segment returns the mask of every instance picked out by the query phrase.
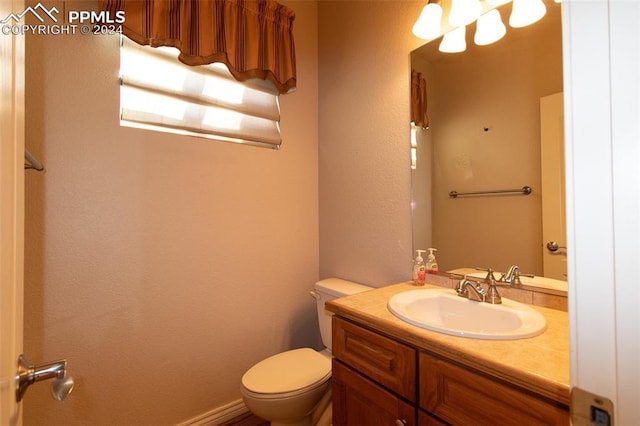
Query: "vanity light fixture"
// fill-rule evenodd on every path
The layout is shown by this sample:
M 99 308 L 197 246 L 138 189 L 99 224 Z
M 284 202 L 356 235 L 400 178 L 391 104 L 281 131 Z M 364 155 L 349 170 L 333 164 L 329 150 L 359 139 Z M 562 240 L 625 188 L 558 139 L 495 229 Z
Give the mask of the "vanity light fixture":
M 498 41 L 506 34 L 506 30 L 497 7 L 507 3 L 513 1 L 512 10 L 509 21 L 509 25 L 514 28 L 520 28 L 534 23 L 541 19 L 546 13 L 546 7 L 543 0 L 484 0 L 486 7 L 478 0 L 451 0 L 451 6 L 447 19 L 448 23 L 455 29 L 444 34 L 438 50 L 448 53 L 456 53 L 466 51 L 466 41 L 464 40 L 465 26 L 477 20 L 477 27 L 474 42 L 479 45 L 487 45 Z M 440 36 L 442 31 L 442 23 L 443 9 L 441 5 L 443 0 L 428 0 L 419 17 L 412 29 L 413 34 L 422 39 L 431 40 Z M 488 7 L 492 9 L 482 15 L 482 11 Z M 563 0 L 553 0 L 558 4 Z
M 412 29 L 413 34 L 422 39 L 435 39 L 441 35 L 441 25 L 442 13 L 443 13 L 441 5 L 439 4 L 440 0 L 430 0 L 423 9 L 418 19 Z
M 466 48 L 466 26 L 461 26 L 449 32 L 444 35 L 441 42 L 439 46 L 439 51 L 446 53 L 456 53 L 463 52 Z
M 493 9 L 478 18 L 474 41 L 478 45 L 488 45 L 501 39 L 506 33 L 506 27 L 502 21 L 500 13 L 497 9 Z
M 483 7 L 479 0 L 451 0 L 451 9 L 448 18 L 449 23 L 454 27 L 460 27 L 465 26 L 473 22 L 480 17 Z
M 546 13 L 546 7 L 542 0 L 513 0 L 513 9 L 509 21 L 509 25 L 514 28 L 524 27 L 534 23 L 541 19 Z

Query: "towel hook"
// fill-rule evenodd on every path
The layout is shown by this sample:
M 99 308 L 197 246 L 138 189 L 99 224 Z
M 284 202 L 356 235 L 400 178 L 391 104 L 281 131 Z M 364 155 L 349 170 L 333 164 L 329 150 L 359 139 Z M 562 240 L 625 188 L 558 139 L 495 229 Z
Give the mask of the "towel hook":
M 45 169 L 44 168 L 43 164 L 38 161 L 26 148 L 25 151 L 25 158 L 27 161 L 24 166 L 25 169 L 33 169 L 38 171 L 42 171 Z

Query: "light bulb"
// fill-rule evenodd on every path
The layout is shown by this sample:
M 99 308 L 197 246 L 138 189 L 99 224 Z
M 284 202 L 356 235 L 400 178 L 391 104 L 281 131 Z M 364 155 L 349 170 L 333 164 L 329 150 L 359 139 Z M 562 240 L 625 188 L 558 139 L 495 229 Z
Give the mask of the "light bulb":
M 441 42 L 439 46 L 439 51 L 446 53 L 454 53 L 463 52 L 466 48 L 466 27 L 458 27 L 444 35 Z
M 510 26 L 516 28 L 524 27 L 534 23 L 543 17 L 546 12 L 546 8 L 542 0 L 513 0 L 512 12 L 510 16 L 509 23 Z
M 495 6 L 499 6 L 507 3 L 512 0 L 485 0 L 488 5 Z
M 477 19 L 482 12 L 482 5 L 479 0 L 452 0 L 451 8 L 448 20 L 452 27 L 462 27 L 471 23 Z
M 501 15 L 497 9 L 493 9 L 480 17 L 477 21 L 476 32 L 474 38 L 475 45 L 487 45 L 495 42 L 501 39 L 506 33 L 506 28 L 501 19 Z
M 424 39 L 433 39 L 439 37 L 441 33 L 441 29 L 442 7 L 436 3 L 428 3 L 423 9 L 418 19 L 414 25 L 412 31 L 415 36 Z

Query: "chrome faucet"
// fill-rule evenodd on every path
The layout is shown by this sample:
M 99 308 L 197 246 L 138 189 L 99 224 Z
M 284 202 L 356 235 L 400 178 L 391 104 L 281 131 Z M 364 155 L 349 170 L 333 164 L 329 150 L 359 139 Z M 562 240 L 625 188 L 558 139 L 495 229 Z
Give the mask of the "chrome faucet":
M 490 268 L 477 268 L 475 269 L 486 271 L 487 275 L 484 280 L 488 285 L 487 289 L 482 288 L 481 283 L 479 282 L 468 279 L 466 275 L 460 280 L 456 288 L 457 294 L 461 297 L 465 297 L 470 300 L 495 304 L 501 304 L 502 302 L 501 297 L 496 286 L 498 283 L 494 275 L 494 271 Z
M 466 275 L 459 281 L 456 291 L 458 296 L 467 298 L 470 300 L 481 302 L 485 302 L 486 292 L 481 286 L 479 282 L 468 279 Z
M 487 290 L 483 288 L 480 282 L 469 279 L 466 275 L 460 280 L 456 288 L 458 296 L 467 298 L 474 301 L 483 302 L 494 304 L 501 304 L 502 300 L 497 288 L 498 285 L 504 285 L 521 284 L 520 276 L 524 276 L 533 278 L 535 275 L 520 273 L 518 265 L 511 265 L 506 272 L 501 275 L 500 279 L 496 280 L 493 269 L 489 268 L 475 268 L 487 272 L 484 282 L 487 284 Z
M 525 274 L 521 273 L 519 267 L 516 265 L 510 265 L 507 271 L 503 273 L 498 281 L 509 284 L 514 284 L 518 285 L 522 284 L 520 277 L 523 276 L 527 277 L 534 278 L 534 274 Z

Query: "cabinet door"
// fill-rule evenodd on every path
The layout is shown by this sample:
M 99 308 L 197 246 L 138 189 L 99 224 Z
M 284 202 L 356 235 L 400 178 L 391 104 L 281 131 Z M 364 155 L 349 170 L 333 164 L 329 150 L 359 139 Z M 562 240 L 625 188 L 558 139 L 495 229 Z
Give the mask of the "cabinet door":
M 333 321 L 333 352 L 334 356 L 361 373 L 379 383 L 408 400 L 412 402 L 416 402 L 416 378 L 417 358 L 415 349 L 396 341 L 334 316 Z
M 448 426 L 448 423 L 443 422 L 431 415 L 422 411 L 418 411 L 418 426 Z
M 420 407 L 435 415 L 446 422 L 457 425 L 512 425 L 516 426 L 527 425 L 569 425 L 569 416 L 568 407 L 541 398 L 463 367 L 420 352 L 419 360 L 420 378 Z
M 416 426 L 416 409 L 412 406 L 395 395 L 334 359 L 332 372 L 333 394 L 333 426 L 368 426 L 372 425 L 391 426 Z

